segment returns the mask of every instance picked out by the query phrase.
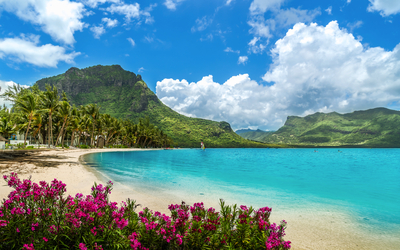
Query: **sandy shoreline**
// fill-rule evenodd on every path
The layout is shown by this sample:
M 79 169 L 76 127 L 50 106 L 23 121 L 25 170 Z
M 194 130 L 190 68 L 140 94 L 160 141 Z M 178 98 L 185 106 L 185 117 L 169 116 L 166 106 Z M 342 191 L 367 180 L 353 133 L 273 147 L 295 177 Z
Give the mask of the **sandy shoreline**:
M 362 232 L 347 214 L 337 211 L 309 209 L 279 211 L 273 208 L 271 221 L 277 223 L 284 218 L 288 223 L 286 240 L 292 241 L 292 249 L 298 250 L 303 249 L 400 249 L 400 238 L 395 236 Z M 100 152 L 141 150 L 139 149 L 79 149 L 75 150 L 59 150 L 43 151 L 32 156 L 14 160 L 0 159 L 0 171 L 1 175 L 17 172 L 21 178 L 28 178 L 32 175 L 32 180 L 36 182 L 43 180 L 50 182 L 55 178 L 67 184 L 67 194 L 74 195 L 78 193 L 89 194 L 92 186 L 95 182 L 104 184 L 108 179 L 100 173 L 81 163 L 80 157 L 86 154 Z M 148 207 L 153 210 L 168 214 L 167 206 L 172 203 L 180 203 L 182 198 L 190 204 L 186 197 L 161 197 L 146 193 L 139 192 L 119 183 L 114 183 L 111 200 L 120 202 L 130 198 L 135 200 L 144 207 Z M 6 198 L 11 190 L 4 181 L 0 185 L 0 199 Z M 208 206 L 213 206 L 217 208 L 215 200 L 214 204 L 204 204 Z

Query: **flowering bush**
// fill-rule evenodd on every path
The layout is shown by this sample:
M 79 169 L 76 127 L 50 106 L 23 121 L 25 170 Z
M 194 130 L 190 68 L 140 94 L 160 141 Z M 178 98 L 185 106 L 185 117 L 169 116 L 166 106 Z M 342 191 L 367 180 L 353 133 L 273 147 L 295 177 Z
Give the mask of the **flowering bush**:
M 286 222 L 282 221 L 281 225 L 271 224 L 269 220 L 271 209 L 267 207 L 256 210 L 242 206 L 227 206 L 221 199 L 221 212 L 216 212 L 214 208 L 206 209 L 203 203 L 196 203 L 192 206 L 187 205 L 183 202 L 179 205 L 170 205 L 171 216 L 152 211 L 147 208 L 138 213 L 134 212 L 138 205 L 129 199 L 118 208 L 117 203 L 109 201 L 108 196 L 111 192 L 113 182 L 108 182 L 106 186 L 94 184 L 91 195 L 84 196 L 81 194 L 65 197 L 66 185 L 55 179 L 49 184 L 43 181 L 38 184 L 32 182 L 28 179 L 21 181 L 16 173 L 3 177 L 10 187 L 15 188 L 2 203 L 0 210 L 0 249 L 78 249 L 82 250 L 93 249 L 97 250 L 104 249 L 249 249 L 290 249 L 290 241 L 283 241 Z

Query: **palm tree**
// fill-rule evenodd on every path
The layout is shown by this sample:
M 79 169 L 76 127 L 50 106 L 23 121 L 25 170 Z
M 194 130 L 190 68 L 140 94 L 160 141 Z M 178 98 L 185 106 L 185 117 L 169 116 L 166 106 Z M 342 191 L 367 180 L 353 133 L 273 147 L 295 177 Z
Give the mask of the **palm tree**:
M 99 111 L 100 107 L 96 104 L 88 104 L 86 107 L 86 111 L 89 116 L 90 114 L 90 116 L 92 120 L 92 126 L 91 141 L 91 145 L 93 148 L 94 144 L 94 132 L 97 120 L 99 116 Z
M 50 85 L 46 85 L 46 90 L 43 94 L 43 97 L 41 105 L 44 111 L 45 109 L 49 115 L 48 128 L 48 147 L 52 146 L 53 144 L 53 139 L 52 120 L 52 114 L 57 111 L 58 108 L 60 104 L 59 101 L 58 91 L 56 87 L 55 86 L 51 87 Z
M 34 130 L 33 131 L 33 135 L 35 139 L 36 135 L 38 135 L 38 138 L 37 141 L 40 149 L 40 135 L 39 137 L 40 133 L 41 129 L 42 129 L 43 123 L 42 115 L 38 115 L 34 121 L 33 122 L 32 126 Z M 44 141 L 41 142 L 44 143 Z M 43 137 L 42 139 L 44 139 Z
M 31 123 L 34 118 L 38 115 L 38 107 L 37 96 L 36 96 L 30 92 L 29 93 L 20 97 L 15 100 L 15 108 L 23 114 L 27 116 L 28 122 L 24 140 L 24 144 L 23 147 L 25 147 L 28 134 L 29 131 L 31 127 Z
M 64 133 L 65 129 L 66 131 L 65 126 L 69 124 L 68 123 L 70 119 L 71 115 L 71 108 L 70 104 L 66 101 L 61 101 L 61 102 L 60 106 L 58 110 L 58 114 L 62 120 L 62 126 L 58 136 L 57 137 L 56 142 L 57 144 L 59 140 L 62 135 L 66 133 Z M 64 147 L 63 141 L 64 137 L 62 137 L 62 143 L 61 141 L 62 147 L 63 149 Z

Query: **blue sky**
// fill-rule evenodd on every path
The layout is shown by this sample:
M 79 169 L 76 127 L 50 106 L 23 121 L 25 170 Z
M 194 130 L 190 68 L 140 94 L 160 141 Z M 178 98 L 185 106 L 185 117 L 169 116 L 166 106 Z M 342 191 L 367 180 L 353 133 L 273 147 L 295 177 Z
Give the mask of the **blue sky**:
M 229 122 L 234 129 L 246 128 L 274 130 L 282 126 L 288 115 L 304 116 L 316 112 L 346 112 L 383 106 L 395 109 L 400 109 L 400 0 L 345 0 L 323 1 L 275 0 L 174 0 L 134 1 L 112 0 L 0 0 L 0 84 L 3 92 L 9 84 L 33 85 L 38 79 L 63 73 L 71 67 L 83 68 L 99 64 L 106 65 L 119 64 L 125 69 L 141 75 L 148 85 L 166 105 L 185 115 Z

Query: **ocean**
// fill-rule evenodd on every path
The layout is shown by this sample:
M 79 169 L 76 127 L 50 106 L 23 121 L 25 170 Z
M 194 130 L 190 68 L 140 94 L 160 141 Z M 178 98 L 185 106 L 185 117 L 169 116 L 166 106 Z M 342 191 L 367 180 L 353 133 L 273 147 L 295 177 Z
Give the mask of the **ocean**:
M 217 201 L 222 198 L 229 204 L 248 205 L 257 208 L 267 206 L 280 209 L 292 209 L 327 208 L 345 212 L 363 227 L 372 230 L 400 230 L 400 149 L 358 149 L 352 148 L 286 149 L 208 149 L 204 151 L 199 149 L 164 150 L 94 153 L 86 155 L 84 159 L 89 165 L 112 180 L 159 197 L 174 195 L 190 201 L 198 202 L 210 200 Z

